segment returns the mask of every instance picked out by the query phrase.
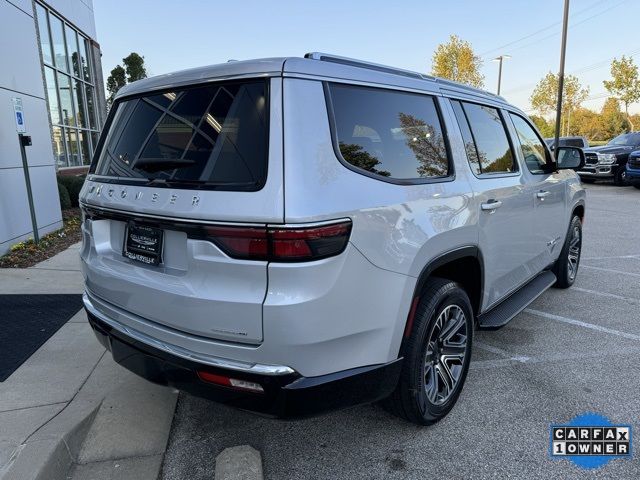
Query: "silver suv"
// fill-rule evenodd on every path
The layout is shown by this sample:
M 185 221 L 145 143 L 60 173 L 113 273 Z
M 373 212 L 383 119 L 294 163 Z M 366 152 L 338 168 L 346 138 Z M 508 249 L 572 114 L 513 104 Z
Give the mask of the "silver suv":
M 97 337 L 124 367 L 150 380 L 246 409 L 283 417 L 298 417 L 378 399 L 409 421 L 428 425 L 444 417 L 457 401 L 469 367 L 473 329 L 501 327 L 550 286 L 569 287 L 578 270 L 586 195 L 574 170 L 585 163 L 580 148 L 559 147 L 556 161 L 528 117 L 498 96 L 441 79 L 360 61 L 316 53 L 300 58 L 275 58 L 222 64 L 145 79 L 122 88 L 113 104 L 80 199 L 84 211 L 82 261 L 86 281 L 85 306 Z

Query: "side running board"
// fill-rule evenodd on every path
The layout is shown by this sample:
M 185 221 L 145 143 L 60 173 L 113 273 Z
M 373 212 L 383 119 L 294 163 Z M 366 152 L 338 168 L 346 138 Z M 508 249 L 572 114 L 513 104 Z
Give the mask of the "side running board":
M 487 312 L 478 316 L 478 325 L 480 329 L 485 329 L 489 330 L 501 328 L 506 324 L 556 282 L 556 276 L 550 271 L 544 271 Z

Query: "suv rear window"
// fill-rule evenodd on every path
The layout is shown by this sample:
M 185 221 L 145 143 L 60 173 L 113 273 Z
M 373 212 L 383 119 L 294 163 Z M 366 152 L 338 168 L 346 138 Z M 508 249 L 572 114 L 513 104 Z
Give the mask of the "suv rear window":
M 339 84 L 329 84 L 329 91 L 338 150 L 345 162 L 359 170 L 366 172 L 380 179 L 416 180 L 449 176 L 450 165 L 441 122 L 433 97 L 425 94 L 416 94 L 376 88 Z
M 165 184 L 179 188 L 212 188 L 230 190 L 258 190 L 266 181 L 268 121 L 266 80 L 246 82 L 220 83 L 161 92 L 119 101 L 115 105 L 110 129 L 98 157 L 94 174 L 160 185 Z

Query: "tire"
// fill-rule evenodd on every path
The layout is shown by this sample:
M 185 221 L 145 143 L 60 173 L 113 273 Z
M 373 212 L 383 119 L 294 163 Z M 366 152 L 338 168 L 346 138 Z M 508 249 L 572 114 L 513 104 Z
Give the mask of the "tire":
M 573 215 L 564 244 L 559 257 L 552 270 L 556 276 L 557 280 L 553 287 L 563 289 L 571 287 L 575 281 L 577 275 L 581 253 L 582 239 L 582 223 L 578 215 Z
M 640 189 L 640 183 L 637 183 L 633 185 L 636 189 Z
M 438 278 L 430 278 L 422 291 L 414 319 L 412 331 L 404 346 L 404 361 L 398 385 L 392 395 L 382 403 L 385 408 L 395 414 L 411 422 L 421 425 L 430 425 L 444 418 L 454 406 L 459 396 L 465 381 L 470 361 L 474 321 L 473 312 L 468 295 L 456 282 Z M 449 348 L 449 357 L 445 359 L 444 352 Z
M 623 186 L 627 185 L 626 176 L 626 168 L 623 166 L 619 166 L 614 176 L 614 185 L 619 186 Z
M 587 178 L 581 177 L 581 181 L 582 183 L 591 184 L 595 183 L 595 179 L 591 178 Z

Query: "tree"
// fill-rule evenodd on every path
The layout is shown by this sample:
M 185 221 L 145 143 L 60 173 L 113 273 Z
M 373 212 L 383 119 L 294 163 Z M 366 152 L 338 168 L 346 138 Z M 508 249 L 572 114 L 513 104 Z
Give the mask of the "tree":
M 483 62 L 474 52 L 469 42 L 462 40 L 455 35 L 451 35 L 448 42 L 438 45 L 432 57 L 432 75 L 452 80 L 480 88 L 484 86 L 484 76 L 479 72 Z
M 576 135 L 583 136 L 589 139 L 598 140 L 602 138 L 602 120 L 599 114 L 591 110 L 585 108 L 579 107 L 572 113 L 572 117 L 570 127 L 566 134 L 571 135 Z
M 112 69 L 106 83 L 108 93 L 110 94 L 108 98 L 110 104 L 111 103 L 115 95 L 126 83 L 126 74 L 125 70 L 122 66 L 118 65 Z
M 144 58 L 138 54 L 133 52 L 122 60 L 124 64 L 127 76 L 127 82 L 130 83 L 147 77 L 147 73 L 144 64 Z
M 550 72 L 536 85 L 530 98 L 530 102 L 533 108 L 538 111 L 542 116 L 556 111 L 558 91 L 559 76 Z M 566 131 L 570 129 L 569 121 L 572 113 L 588 96 L 589 92 L 588 87 L 583 88 L 577 77 L 571 75 L 567 75 L 564 80 L 563 93 L 563 121 L 566 117 L 567 124 Z
M 637 67 L 634 63 L 631 57 L 628 58 L 623 55 L 620 60 L 614 59 L 611 65 L 611 72 L 612 80 L 606 80 L 603 82 L 606 90 L 621 101 L 624 105 L 627 118 L 631 131 L 635 130 L 628 111 L 629 105 L 640 101 L 640 81 Z
M 339 147 L 341 154 L 348 163 L 364 170 L 383 176 L 390 176 L 390 172 L 383 170 L 379 170 L 376 168 L 381 162 L 376 158 L 366 151 L 364 149 L 361 145 L 355 144 L 351 144 L 340 142 Z
M 625 131 L 628 120 L 621 111 L 620 107 L 620 103 L 618 99 L 610 96 L 605 102 L 600 113 L 601 131 L 601 140 L 608 140 Z
M 109 106 L 113 101 L 113 99 L 118 91 L 126 84 L 147 77 L 147 72 L 144 63 L 144 57 L 134 52 L 133 52 L 123 59 L 124 66 L 118 65 L 112 69 L 108 78 L 107 79 L 107 90 L 109 94 L 108 100 Z
M 405 137 L 405 143 L 413 152 L 420 165 L 417 167 L 417 172 L 420 177 L 443 176 L 447 174 L 448 168 L 448 162 L 445 144 L 442 135 L 436 131 L 433 125 L 429 125 L 423 120 L 419 119 L 412 115 L 400 112 L 399 117 L 402 133 Z
M 552 137 L 554 134 L 555 127 L 542 116 L 535 115 L 531 115 L 530 118 L 536 126 L 540 132 L 545 138 Z

